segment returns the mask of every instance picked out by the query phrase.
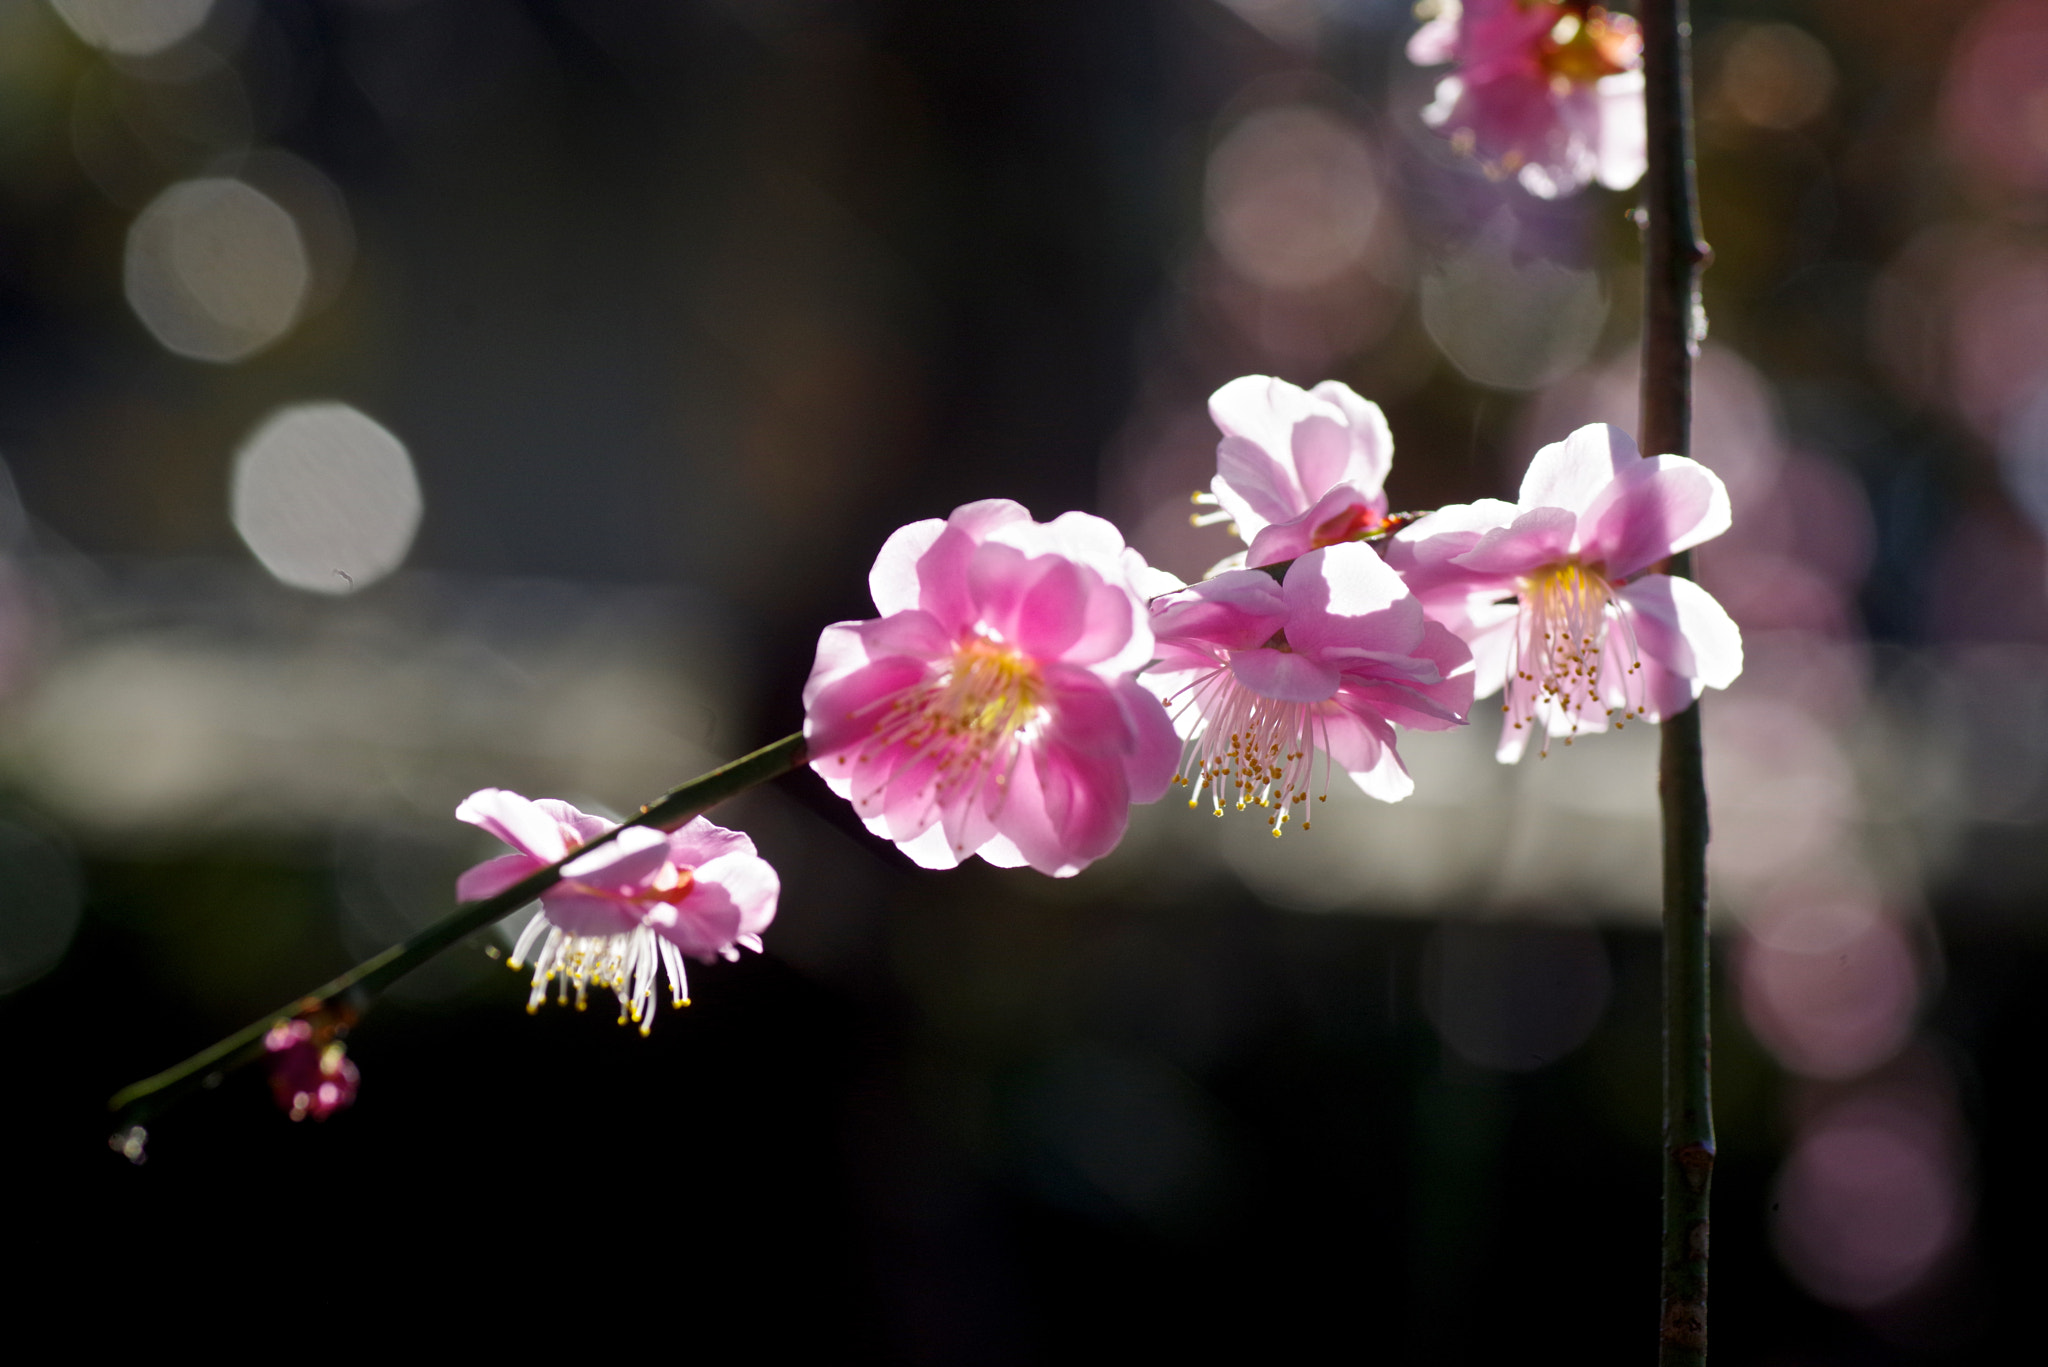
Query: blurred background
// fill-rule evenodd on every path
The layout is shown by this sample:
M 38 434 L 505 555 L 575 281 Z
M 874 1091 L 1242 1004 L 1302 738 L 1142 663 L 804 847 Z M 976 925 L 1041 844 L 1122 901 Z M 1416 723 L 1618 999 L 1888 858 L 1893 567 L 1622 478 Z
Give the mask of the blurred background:
M 1633 425 L 1639 283 L 1627 194 L 1542 203 L 1478 175 L 1417 122 L 1437 76 L 1403 59 L 1416 19 L 1403 0 L 1037 0 L 0 0 L 0 1129 L 32 1291 L 90 1308 L 89 1336 L 263 1333 L 266 1345 L 339 1345 L 399 1323 L 470 1343 L 496 1332 L 915 1364 L 1235 1353 L 1444 1364 L 1562 1341 L 1584 1362 L 1643 1358 L 1655 1329 L 1658 1144 L 1655 741 L 1646 727 L 1501 769 L 1490 724 L 1404 742 L 1419 790 L 1395 808 L 1336 790 L 1308 835 L 1143 808 L 1121 850 L 1077 879 L 913 868 L 803 773 L 726 807 L 786 879 L 767 955 L 698 972 L 695 1005 L 639 1039 L 599 1012 L 525 1014 L 500 928 L 403 983 L 351 1037 L 361 1101 L 324 1125 L 287 1123 L 252 1072 L 162 1118 L 141 1168 L 106 1151 L 103 1099 L 439 915 L 457 873 L 495 847 L 450 814 L 471 789 L 499 785 L 615 813 L 794 727 L 818 629 L 869 612 L 864 572 L 890 529 L 982 496 L 1105 513 L 1155 562 L 1190 576 L 1233 546 L 1187 516 L 1215 466 L 1206 395 L 1240 373 L 1347 381 L 1392 420 L 1395 508 L 1507 494 L 1534 448 L 1594 419 Z M 2048 863 L 2048 0 L 1695 0 L 1708 316 L 1693 451 L 1727 480 L 1738 511 L 1701 572 L 1746 631 L 1748 672 L 1706 710 L 1718 914 L 1716 1359 L 1778 1365 L 2008 1360 L 2030 1301 L 2043 1203 L 2017 1114 L 2040 1078 Z

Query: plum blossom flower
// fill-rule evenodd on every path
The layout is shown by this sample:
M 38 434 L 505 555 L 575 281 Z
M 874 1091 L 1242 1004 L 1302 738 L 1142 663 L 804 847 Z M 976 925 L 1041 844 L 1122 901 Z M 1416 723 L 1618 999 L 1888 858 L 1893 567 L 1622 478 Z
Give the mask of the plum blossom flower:
M 1706 687 L 1725 688 L 1741 673 L 1743 659 L 1740 631 L 1719 604 L 1695 582 L 1650 570 L 1667 556 L 1720 535 L 1730 524 L 1730 501 L 1720 478 L 1691 459 L 1671 455 L 1643 458 L 1626 432 L 1596 423 L 1538 451 L 1524 476 L 1517 505 L 1494 499 L 1440 509 L 1398 533 L 1386 553 L 1433 617 L 1451 627 L 1471 645 L 1480 698 L 1505 688 L 1499 759 L 1514 763 L 1537 727 L 1564 740 L 1638 717 L 1660 721 L 1688 707 Z
M 1414 785 L 1397 752 L 1394 725 L 1438 731 L 1465 723 L 1473 694 L 1469 650 L 1451 631 L 1427 618 L 1420 603 L 1370 545 L 1352 542 L 1310 551 L 1294 560 L 1280 583 L 1261 570 L 1233 570 L 1152 602 L 1152 618 L 1161 660 L 1141 677 L 1167 704 L 1180 735 L 1192 742 L 1182 784 L 1192 786 L 1191 808 L 1206 794 L 1219 817 L 1227 803 L 1265 807 L 1274 835 L 1315 790 L 1315 756 L 1324 756 L 1320 801 L 1326 798 L 1331 768 L 1342 768 L 1366 794 L 1390 803 L 1408 796 Z
M 1160 705 L 1130 677 L 1153 657 L 1153 639 L 1134 582 L 1150 570 L 1108 521 L 1073 511 L 1041 525 L 1015 502 L 988 499 L 897 530 L 883 546 L 869 577 L 879 618 L 827 627 L 804 693 L 806 739 L 813 767 L 870 827 L 925 868 L 948 868 L 977 853 L 990 863 L 1067 877 L 1114 848 L 1125 830 L 1130 803 L 1155 801 L 1170 784 L 1179 747 Z
M 345 1047 L 338 1039 L 316 1040 L 314 1026 L 303 1018 L 279 1022 L 266 1033 L 263 1043 L 268 1059 L 270 1084 L 278 1104 L 294 1122 L 310 1118 L 321 1121 L 353 1103 L 359 1089 L 360 1075 L 356 1065 L 347 1059 Z
M 612 989 L 620 1002 L 620 1023 L 636 1022 L 645 1036 L 652 1028 L 658 977 L 665 971 L 675 1007 L 689 1002 L 683 957 L 738 959 L 738 947 L 761 951 L 761 933 L 774 918 L 781 884 L 774 868 L 759 856 L 750 838 L 697 817 L 672 833 L 636 826 L 563 867 L 561 881 L 541 895 L 539 910 L 520 935 L 509 962 L 517 970 L 538 944 L 528 1011 L 537 1011 L 551 981 L 559 979 L 558 1000 L 566 1005 L 572 987 L 580 1010 L 592 985 Z M 615 823 L 554 799 L 529 800 L 507 790 L 485 789 L 472 794 L 456 809 L 456 818 L 483 828 L 517 850 L 467 870 L 458 881 L 457 896 L 466 902 L 492 896 L 616 828 Z
M 1612 190 L 1632 187 L 1645 171 L 1647 147 L 1640 35 L 1634 20 L 1581 0 L 1439 0 L 1436 16 L 1412 37 L 1407 56 L 1418 65 L 1457 64 L 1438 84 L 1433 102 L 1422 112 L 1425 124 L 1446 134 L 1460 151 L 1475 158 L 1491 177 L 1515 176 L 1528 192 L 1546 200 L 1571 194 L 1595 179 Z
M 1196 503 L 1216 506 L 1217 511 L 1194 516 L 1196 526 L 1228 520 L 1249 548 L 1218 566 L 1216 570 L 1281 563 L 1317 547 L 1336 544 L 1379 529 L 1386 522 L 1388 505 L 1383 486 L 1392 461 L 1393 439 L 1381 410 L 1338 381 L 1324 381 L 1308 392 L 1279 378 L 1255 375 L 1232 380 L 1210 396 L 1210 414 L 1223 435 L 1218 447 L 1218 471 L 1209 494 L 1196 494 Z

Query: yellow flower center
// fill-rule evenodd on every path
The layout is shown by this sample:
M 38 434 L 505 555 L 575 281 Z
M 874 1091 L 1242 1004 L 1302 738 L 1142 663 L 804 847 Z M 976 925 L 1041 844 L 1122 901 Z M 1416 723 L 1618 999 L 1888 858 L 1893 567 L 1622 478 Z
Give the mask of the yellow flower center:
M 956 645 L 950 666 L 933 678 L 894 695 L 873 728 L 873 739 L 857 758 L 866 763 L 885 750 L 901 745 L 932 765 L 931 792 L 942 803 L 955 800 L 963 788 L 970 797 L 985 783 L 1006 787 L 1019 746 L 1032 738 L 1045 713 L 1043 676 L 1035 660 L 1016 648 L 978 632 Z

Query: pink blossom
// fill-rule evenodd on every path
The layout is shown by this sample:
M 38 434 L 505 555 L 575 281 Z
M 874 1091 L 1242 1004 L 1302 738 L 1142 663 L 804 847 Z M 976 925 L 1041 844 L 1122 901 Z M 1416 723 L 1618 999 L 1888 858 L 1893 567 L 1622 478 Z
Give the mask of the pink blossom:
M 264 1038 L 271 1084 L 276 1100 L 294 1122 L 309 1118 L 322 1120 L 353 1103 L 359 1088 L 360 1072 L 347 1058 L 344 1044 L 334 1038 L 316 1042 L 314 1027 L 305 1019 L 294 1019 L 273 1025 Z
M 1379 528 L 1389 508 L 1383 486 L 1392 461 L 1393 439 L 1381 410 L 1338 381 L 1324 381 L 1308 392 L 1282 379 L 1253 375 L 1233 380 L 1210 396 L 1210 414 L 1223 435 L 1218 447 L 1218 471 L 1209 496 L 1197 495 L 1197 502 L 1218 505 L 1220 511 L 1195 517 L 1197 526 L 1228 519 L 1250 548 L 1218 568 L 1276 564 Z
M 1275 836 L 1315 787 L 1315 755 L 1324 756 L 1323 800 L 1332 767 L 1341 767 L 1367 795 L 1389 802 L 1404 799 L 1414 787 L 1396 749 L 1395 725 L 1438 731 L 1465 723 L 1473 694 L 1469 650 L 1448 629 L 1426 617 L 1421 604 L 1371 546 L 1353 542 L 1310 551 L 1295 560 L 1280 583 L 1261 570 L 1234 570 L 1154 601 L 1151 612 L 1161 660 L 1142 679 L 1165 700 L 1180 734 L 1192 742 L 1191 808 L 1206 790 L 1219 817 L 1226 801 L 1268 808 Z
M 879 618 L 834 624 L 823 633 L 805 694 L 805 733 L 813 767 L 877 835 L 894 841 L 921 867 L 947 868 L 978 852 L 987 862 L 1067 877 L 1111 850 L 1125 831 L 1130 803 L 1155 801 L 1169 785 L 1179 747 L 1158 703 L 1130 677 L 1152 657 L 1153 639 L 1134 583 L 1148 568 L 1107 521 L 1074 511 L 1041 525 L 1015 502 L 988 499 L 900 529 L 886 542 L 869 576 Z
M 1595 179 L 1612 190 L 1632 187 L 1647 167 L 1640 36 L 1634 20 L 1579 0 L 1439 0 L 1438 14 L 1411 39 L 1407 55 L 1420 66 L 1454 61 L 1458 68 L 1440 81 L 1423 121 L 1448 135 L 1460 151 L 1476 158 L 1491 177 L 1515 176 L 1527 191 L 1545 200 L 1573 193 Z
M 683 957 L 737 959 L 739 946 L 760 952 L 762 932 L 775 917 L 780 879 L 747 836 L 696 817 L 671 834 L 638 825 L 563 867 L 561 881 L 541 895 L 540 908 L 516 942 L 510 965 L 520 969 L 530 949 L 539 944 L 528 1010 L 538 1010 L 550 981 L 560 977 L 559 1000 L 566 1004 L 572 984 L 581 1010 L 590 985 L 612 988 L 620 1001 L 622 1023 L 631 1018 L 647 1034 L 653 1021 L 657 977 L 665 970 L 675 1006 L 689 1004 Z M 457 818 L 483 828 L 519 851 L 475 866 L 459 878 L 456 895 L 465 902 L 490 897 L 563 858 L 619 824 L 553 799 L 530 800 L 506 790 L 486 789 L 473 794 L 456 809 Z
M 1386 554 L 1430 612 L 1470 643 L 1481 698 L 1506 687 L 1500 760 L 1516 761 L 1536 726 L 1564 739 L 1638 717 L 1659 721 L 1688 707 L 1706 687 L 1725 688 L 1742 672 L 1741 633 L 1719 604 L 1693 581 L 1650 571 L 1661 559 L 1719 535 L 1731 525 L 1728 495 L 1719 477 L 1690 459 L 1669 455 L 1644 458 L 1621 429 L 1595 423 L 1537 452 L 1524 478 L 1517 505 L 1493 499 L 1440 509 L 1395 535 Z

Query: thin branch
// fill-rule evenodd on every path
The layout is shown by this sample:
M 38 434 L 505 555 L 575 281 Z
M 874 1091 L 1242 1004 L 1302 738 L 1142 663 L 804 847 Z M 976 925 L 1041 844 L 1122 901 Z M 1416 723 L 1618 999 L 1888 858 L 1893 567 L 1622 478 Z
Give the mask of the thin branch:
M 1660 1367 L 1696 1367 L 1706 1361 L 1709 1205 L 1715 1146 L 1711 1101 L 1710 971 L 1706 875 L 1708 816 L 1697 704 L 1662 724 L 1659 779 L 1663 848 L 1663 1140 Z M 1641 444 L 1646 453 L 1686 455 L 1689 449 L 1692 366 L 1698 343 L 1698 277 L 1709 256 L 1699 226 L 1694 167 L 1688 0 L 1644 0 L 1642 6 L 1649 155 L 1644 187 L 1645 312 L 1642 345 Z M 1690 576 L 1690 555 L 1681 552 L 1668 566 L 1673 574 Z
M 150 1118 L 192 1090 L 216 1084 L 223 1074 L 264 1054 L 264 1037 L 276 1025 L 296 1019 L 320 1020 L 344 1027 L 354 1021 L 374 996 L 445 949 L 527 905 L 560 880 L 562 865 L 606 844 L 631 825 L 672 831 L 720 802 L 802 765 L 807 755 L 803 735 L 795 733 L 675 788 L 622 826 L 571 851 L 564 858 L 489 899 L 465 904 L 398 944 L 361 963 L 330 982 L 173 1067 L 122 1090 L 108 1103 L 116 1115 L 117 1134 Z

